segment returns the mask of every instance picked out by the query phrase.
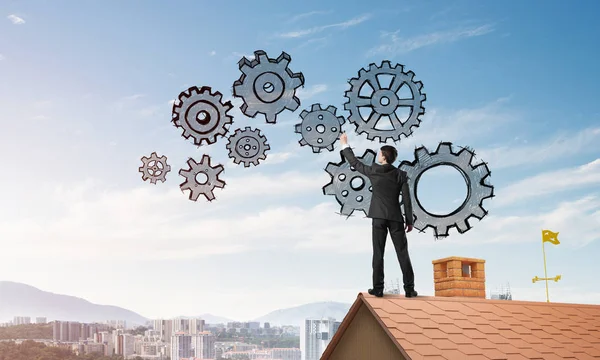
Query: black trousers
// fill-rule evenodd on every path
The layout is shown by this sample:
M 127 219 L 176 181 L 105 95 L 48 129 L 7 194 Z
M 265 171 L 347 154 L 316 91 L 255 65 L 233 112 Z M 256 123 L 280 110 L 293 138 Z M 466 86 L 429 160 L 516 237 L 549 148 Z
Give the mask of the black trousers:
M 403 275 L 404 290 L 409 291 L 414 290 L 414 274 L 408 251 L 407 239 L 403 222 L 394 221 L 382 219 L 372 218 L 372 225 L 373 257 L 372 263 L 373 271 L 373 290 L 384 290 L 384 252 L 387 235 L 389 231 Z

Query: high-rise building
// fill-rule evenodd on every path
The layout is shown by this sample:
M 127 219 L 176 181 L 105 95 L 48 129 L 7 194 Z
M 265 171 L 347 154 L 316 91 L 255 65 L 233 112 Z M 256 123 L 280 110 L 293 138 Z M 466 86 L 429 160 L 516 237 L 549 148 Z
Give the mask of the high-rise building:
M 271 351 L 271 359 L 290 360 L 301 360 L 301 350 L 298 348 L 272 348 Z
M 213 359 L 216 357 L 215 350 L 215 343 L 216 337 L 209 332 L 201 332 L 194 335 L 190 335 L 183 332 L 178 332 L 172 336 L 171 347 L 171 360 L 178 360 L 190 358 L 199 359 Z
M 31 322 L 31 318 L 29 317 L 19 316 L 15 316 L 13 320 L 13 325 L 23 325 L 30 324 Z
M 135 339 L 134 335 L 121 333 L 116 336 L 117 341 L 115 343 L 115 351 L 116 355 L 121 355 L 125 358 L 135 354 Z
M 68 340 L 66 341 L 73 342 L 77 342 L 80 340 L 81 330 L 81 324 L 77 322 L 67 322 L 68 326 Z
M 189 333 L 190 335 L 194 335 L 200 333 L 200 332 L 204 332 L 205 322 L 204 320 L 197 318 L 191 318 L 193 319 L 189 319 L 189 327 L 190 331 Z
M 160 333 L 161 339 L 162 341 L 166 342 L 170 342 L 172 337 L 173 331 L 173 320 L 157 319 L 153 321 L 153 328 Z
M 301 327 L 300 340 L 300 345 L 302 352 L 302 360 L 319 360 L 330 341 L 339 327 L 341 323 L 332 318 L 325 319 L 306 319 Z
M 171 345 L 171 360 L 179 360 L 188 358 L 195 357 L 194 351 L 192 343 L 192 335 L 188 335 L 182 332 L 176 333 L 172 336 Z
M 36 323 L 39 324 L 46 324 L 47 322 L 47 318 L 45 317 L 36 317 Z
M 209 332 L 200 332 L 195 336 L 194 341 L 195 354 L 196 358 L 203 359 L 213 359 L 216 357 L 215 352 L 215 345 L 216 337 Z

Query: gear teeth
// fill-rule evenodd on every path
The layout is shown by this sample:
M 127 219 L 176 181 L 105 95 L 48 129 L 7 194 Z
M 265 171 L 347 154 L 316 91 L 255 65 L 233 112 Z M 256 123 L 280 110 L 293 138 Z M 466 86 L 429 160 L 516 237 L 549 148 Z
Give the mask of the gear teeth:
M 329 151 L 333 151 L 334 150 L 334 146 L 333 145 L 329 145 L 326 149 Z
M 314 153 L 320 153 L 321 149 L 321 148 L 316 147 L 312 147 L 313 154 Z
M 411 162 L 405 160 L 400 164 L 399 168 L 407 173 L 408 180 L 413 202 L 413 211 L 415 219 L 415 228 L 422 230 L 428 227 L 435 228 L 435 237 L 446 237 L 450 227 L 456 227 L 458 232 L 462 234 L 471 228 L 469 220 L 472 216 L 481 220 L 489 213 L 482 207 L 483 200 L 493 197 L 493 186 L 484 183 L 489 174 L 488 164 L 482 163 L 472 166 L 471 163 L 475 152 L 466 147 L 461 149 L 458 153 L 454 152 L 450 142 L 440 142 L 436 151 L 432 154 L 423 146 L 416 148 L 414 152 L 415 160 Z M 461 172 L 469 189 L 466 199 L 453 213 L 445 216 L 431 215 L 422 207 L 416 195 L 416 189 L 421 175 L 428 170 L 439 165 L 451 165 Z
M 302 119 L 306 118 L 306 116 L 310 113 L 306 110 L 302 110 L 302 112 L 300 114 L 300 118 Z
M 333 183 L 330 183 L 325 186 L 324 186 L 322 190 L 324 195 L 335 195 L 335 191 L 333 187 Z
M 465 220 L 460 220 L 456 222 L 456 227 L 461 234 L 462 234 L 468 231 L 470 227 L 469 226 L 467 223 L 467 222 L 466 218 Z
M 452 149 L 451 143 L 445 142 L 440 142 L 435 152 L 437 154 L 453 154 Z
M 342 205 L 341 214 L 349 216 L 356 210 L 362 211 L 366 214 L 371 201 L 372 193 L 369 189 L 372 187 L 369 179 L 361 174 L 357 173 L 342 156 L 342 161 L 339 163 L 328 163 L 325 170 L 331 177 L 331 181 L 322 188 L 325 195 L 334 195 L 338 203 Z M 372 164 L 376 154 L 371 150 L 367 150 L 362 156 L 358 158 L 361 162 L 368 165 Z M 351 186 L 351 177 L 360 176 L 364 183 L 364 187 L 360 190 L 354 190 Z M 361 201 L 356 199 L 362 197 Z
M 334 115 L 336 115 L 337 109 L 335 106 L 331 105 L 329 105 L 325 110 L 333 114 Z
M 317 111 L 321 111 L 322 109 L 320 105 L 321 104 L 316 103 L 311 106 L 311 112 Z M 305 109 L 304 111 L 306 111 Z
M 251 63 L 241 62 L 238 64 L 242 73 L 241 77 L 234 82 L 233 96 L 243 98 L 244 102 L 241 108 L 243 114 L 249 117 L 253 118 L 259 113 L 264 114 L 267 123 L 276 123 L 277 115 L 283 111 L 288 110 L 294 112 L 300 105 L 300 100 L 295 95 L 296 89 L 304 85 L 304 75 L 301 73 L 294 73 L 288 67 L 292 57 L 283 51 L 277 59 L 270 59 L 265 51 L 261 50 L 254 51 L 255 58 Z M 256 91 L 254 84 L 258 77 L 269 72 L 277 74 L 282 80 L 281 84 L 277 83 L 275 92 L 281 91 L 282 96 L 273 103 L 262 100 L 260 91 Z
M 406 136 L 412 134 L 413 128 L 417 128 L 421 121 L 418 117 L 424 113 L 421 89 L 422 89 L 422 83 L 417 84 L 413 81 L 414 75 L 413 71 L 404 72 L 404 66 L 400 64 L 392 65 L 390 61 L 384 60 L 379 67 L 373 63 L 369 65 L 368 70 L 363 68 L 358 73 L 358 78 L 353 78 L 349 80 L 351 86 L 350 90 L 345 92 L 345 97 L 349 100 L 344 105 L 344 109 L 350 112 L 350 116 L 348 116 L 348 121 L 355 124 L 357 128 L 364 127 L 365 132 L 374 134 L 375 135 L 367 138 L 374 141 L 377 137 L 382 144 L 391 138 L 394 141 L 401 141 L 402 135 Z M 363 119 L 360 115 L 358 104 L 359 93 L 364 84 L 368 83 L 378 75 L 392 75 L 409 86 L 415 100 L 410 106 L 411 110 L 409 117 L 403 122 L 399 120 L 394 125 L 394 129 L 383 130 L 375 129 L 376 122 Z M 380 115 L 389 115 L 391 110 L 383 107 Z M 390 90 L 389 89 L 376 89 L 374 94 L 381 90 Z

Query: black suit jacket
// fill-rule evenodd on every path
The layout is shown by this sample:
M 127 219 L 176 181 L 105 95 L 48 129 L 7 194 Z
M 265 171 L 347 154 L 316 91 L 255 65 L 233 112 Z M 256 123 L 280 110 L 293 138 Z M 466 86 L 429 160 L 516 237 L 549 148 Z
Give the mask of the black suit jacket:
M 401 170 L 390 164 L 381 165 L 375 162 L 371 166 L 366 165 L 356 158 L 351 148 L 348 147 L 341 150 L 341 154 L 353 168 L 370 179 L 372 187 L 372 198 L 367 217 L 383 219 L 401 222 L 404 222 L 399 199 L 402 193 L 402 200 L 406 217 L 406 224 L 413 225 L 413 213 L 406 172 Z

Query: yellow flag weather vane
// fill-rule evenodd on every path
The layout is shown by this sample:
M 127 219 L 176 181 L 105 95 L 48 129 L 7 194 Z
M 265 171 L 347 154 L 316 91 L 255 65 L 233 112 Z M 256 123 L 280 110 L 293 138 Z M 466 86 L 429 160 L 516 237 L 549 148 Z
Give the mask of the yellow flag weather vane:
M 544 263 L 544 267 L 545 277 L 540 279 L 537 275 L 532 280 L 533 283 L 544 280 L 546 283 L 546 294 L 547 302 L 549 302 L 548 285 L 548 280 L 552 280 L 556 282 L 562 279 L 560 274 L 552 278 L 548 278 L 547 273 L 546 264 L 545 243 L 548 242 L 554 245 L 560 244 L 558 237 L 559 232 L 553 232 L 549 230 L 542 230 L 542 243 Z

